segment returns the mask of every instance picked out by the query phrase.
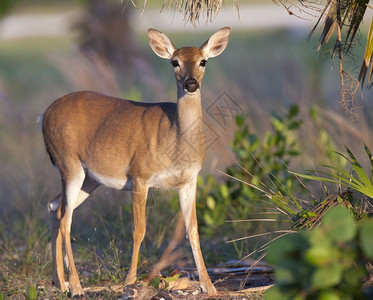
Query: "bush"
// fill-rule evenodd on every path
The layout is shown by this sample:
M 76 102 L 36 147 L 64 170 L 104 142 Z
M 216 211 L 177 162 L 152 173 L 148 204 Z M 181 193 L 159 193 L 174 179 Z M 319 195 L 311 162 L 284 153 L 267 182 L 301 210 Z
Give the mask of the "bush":
M 299 155 L 299 149 L 296 134 L 302 123 L 298 118 L 298 105 L 292 105 L 284 116 L 271 116 L 272 132 L 267 132 L 262 141 L 257 134 L 251 132 L 245 122 L 245 117 L 241 116 L 236 117 L 237 130 L 232 143 L 232 149 L 235 155 L 237 163 L 227 168 L 226 173 L 228 175 L 223 183 L 219 183 L 210 175 L 199 179 L 198 186 L 203 188 L 198 189 L 197 199 L 206 199 L 197 203 L 200 223 L 202 222 L 201 231 L 207 235 L 214 235 L 222 226 L 226 220 L 238 220 L 247 219 L 250 213 L 261 212 L 274 207 L 273 201 L 265 201 L 265 196 L 261 190 L 253 187 L 262 186 L 268 190 L 274 190 L 279 194 L 289 194 L 295 189 L 300 190 L 296 177 L 289 173 L 287 167 L 291 160 Z M 239 223 L 232 225 L 235 232 L 245 232 L 253 225 Z M 284 209 L 296 214 L 286 201 Z
M 275 277 L 276 285 L 266 292 L 264 299 L 364 299 L 361 284 L 362 280 L 367 273 L 367 269 L 363 258 L 373 259 L 373 220 L 357 223 L 349 210 L 341 207 L 332 208 L 324 217 L 319 227 L 312 231 L 301 231 L 281 238 L 273 242 L 268 250 L 267 261 L 275 266 Z

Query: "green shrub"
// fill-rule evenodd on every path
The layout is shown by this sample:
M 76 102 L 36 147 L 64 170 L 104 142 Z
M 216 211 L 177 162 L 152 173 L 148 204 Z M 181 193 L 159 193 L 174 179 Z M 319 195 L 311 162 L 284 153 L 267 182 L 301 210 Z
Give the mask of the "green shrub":
M 205 200 L 197 202 L 200 223 L 202 223 L 201 230 L 205 235 L 212 235 L 219 231 L 226 220 L 238 220 L 247 219 L 251 213 L 262 212 L 266 209 L 274 207 L 273 202 L 278 201 L 279 206 L 283 205 L 282 209 L 297 214 L 291 207 L 296 206 L 300 209 L 298 203 L 288 204 L 293 200 L 282 199 L 281 194 L 289 195 L 294 189 L 301 190 L 295 176 L 289 173 L 287 167 L 291 160 L 299 155 L 299 148 L 296 134 L 302 123 L 298 118 L 299 109 L 297 105 L 292 105 L 284 116 L 271 116 L 272 132 L 267 132 L 262 140 L 257 134 L 253 133 L 245 123 L 245 116 L 236 116 L 237 129 L 232 144 L 232 149 L 235 155 L 237 163 L 227 168 L 225 173 L 228 175 L 223 183 L 219 183 L 210 175 L 199 178 L 198 186 L 204 188 L 199 188 L 197 198 Z M 234 232 L 246 232 L 252 225 L 248 223 L 232 224 Z M 272 197 L 271 201 L 265 201 L 265 196 L 261 188 L 276 191 L 276 195 Z
M 319 227 L 312 231 L 301 231 L 281 238 L 273 242 L 268 249 L 267 261 L 275 266 L 275 286 L 266 292 L 264 299 L 364 299 L 361 284 L 363 277 L 368 273 L 363 258 L 373 259 L 373 220 L 357 223 L 348 209 L 337 207 L 330 210 L 323 218 Z

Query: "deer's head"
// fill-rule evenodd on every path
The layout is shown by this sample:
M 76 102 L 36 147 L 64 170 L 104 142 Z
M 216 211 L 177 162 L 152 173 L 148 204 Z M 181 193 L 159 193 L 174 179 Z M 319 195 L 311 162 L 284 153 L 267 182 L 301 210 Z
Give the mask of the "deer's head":
M 177 49 L 166 35 L 154 29 L 149 29 L 148 32 L 149 42 L 151 47 L 156 54 L 161 57 L 169 60 L 173 68 L 178 88 L 178 92 L 184 91 L 182 92 L 189 94 L 193 94 L 200 90 L 202 80 L 204 73 L 208 58 L 217 56 L 223 52 L 227 44 L 231 30 L 229 27 L 225 27 L 214 33 L 200 48 L 192 47 L 185 47 Z

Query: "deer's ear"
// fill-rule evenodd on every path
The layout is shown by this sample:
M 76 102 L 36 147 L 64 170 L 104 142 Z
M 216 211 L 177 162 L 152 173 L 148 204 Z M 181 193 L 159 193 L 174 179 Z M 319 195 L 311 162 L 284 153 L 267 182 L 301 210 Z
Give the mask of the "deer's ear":
M 175 51 L 176 51 L 176 48 L 167 36 L 157 30 L 153 29 L 149 29 L 148 32 L 149 43 L 153 51 L 159 56 L 166 59 L 170 59 Z
M 227 45 L 231 31 L 230 27 L 224 27 L 212 35 L 209 40 L 206 41 L 200 48 L 200 50 L 204 53 L 207 58 L 217 56 L 223 52 Z

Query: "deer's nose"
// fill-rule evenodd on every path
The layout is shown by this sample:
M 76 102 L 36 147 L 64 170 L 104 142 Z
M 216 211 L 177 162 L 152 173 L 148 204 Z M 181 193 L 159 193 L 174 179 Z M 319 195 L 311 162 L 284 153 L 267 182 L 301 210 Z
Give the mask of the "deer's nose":
M 199 90 L 199 84 L 197 80 L 195 79 L 188 79 L 184 82 L 183 87 L 184 91 L 188 92 L 189 93 L 194 93 L 198 88 Z

